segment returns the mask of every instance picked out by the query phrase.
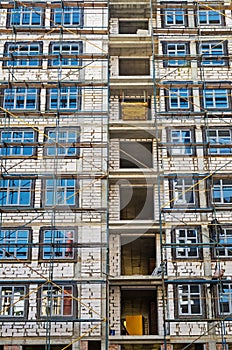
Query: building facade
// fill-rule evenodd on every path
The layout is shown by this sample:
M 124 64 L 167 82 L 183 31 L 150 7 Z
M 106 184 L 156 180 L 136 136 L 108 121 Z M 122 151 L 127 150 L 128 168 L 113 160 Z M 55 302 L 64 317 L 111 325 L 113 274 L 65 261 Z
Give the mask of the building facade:
M 0 233 L 0 350 L 108 350 L 227 350 L 232 349 L 232 286 L 231 279 L 232 233 L 231 214 L 232 192 L 231 162 L 232 148 L 231 109 L 231 90 L 232 74 L 230 70 L 232 17 L 231 1 L 130 1 L 126 0 L 96 1 L 20 1 L 0 2 L 0 119 L 0 148 L 1 158 L 0 201 L 1 224 Z

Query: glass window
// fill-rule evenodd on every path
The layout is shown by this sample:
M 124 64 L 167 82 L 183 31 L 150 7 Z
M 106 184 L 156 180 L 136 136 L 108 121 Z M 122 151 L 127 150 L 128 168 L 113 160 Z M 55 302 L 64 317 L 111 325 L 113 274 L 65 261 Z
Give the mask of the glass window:
M 193 134 L 192 130 L 187 129 L 179 130 L 178 130 L 174 129 L 176 130 L 171 130 L 171 143 L 175 144 L 170 148 L 170 153 L 173 155 L 192 155 L 193 153 L 193 147 L 189 145 L 192 141 L 193 143 Z
M 73 205 L 71 206 L 77 205 L 78 192 L 77 189 L 77 181 L 74 179 L 48 179 L 46 180 L 45 181 L 45 206 L 60 205 Z
M 225 59 L 220 59 L 222 58 L 220 57 L 225 55 L 224 50 L 224 45 L 223 43 L 219 43 L 213 42 L 215 43 L 201 43 L 199 46 L 199 53 L 202 57 L 201 64 L 206 66 L 209 65 L 209 66 L 216 65 L 225 65 Z
M 32 191 L 32 180 L 28 179 L 9 179 L 5 180 L 1 179 L 0 182 L 0 206 L 29 206 L 31 205 L 32 197 L 31 193 Z
M 42 287 L 41 294 L 41 316 L 50 316 L 54 317 L 59 316 L 72 316 L 73 314 L 73 287 L 71 286 L 62 286 L 56 287 L 58 286 L 46 286 Z
M 0 155 L 3 156 L 30 156 L 34 155 L 36 150 L 36 146 L 26 145 L 28 143 L 34 143 L 36 140 L 36 135 L 35 130 L 27 128 L 29 129 L 21 130 L 0 130 L 0 141 L 3 145 L 4 146 L 0 148 Z M 13 144 L 15 145 L 11 145 L 11 143 Z
M 25 299 L 26 291 L 24 286 L 0 286 L 0 308 L 1 310 L 0 317 L 24 317 L 25 315 Z
M 4 107 L 5 109 L 14 110 L 36 110 L 37 108 L 37 96 L 38 90 L 35 88 L 27 88 L 17 87 L 19 88 L 5 89 L 4 92 Z
M 63 110 L 76 110 L 80 109 L 80 104 L 79 102 L 80 98 L 79 93 L 79 89 L 76 87 L 62 87 L 59 89 L 56 88 L 50 89 L 49 98 L 48 108 L 50 109 Z
M 213 182 L 213 186 L 212 193 L 213 203 L 218 204 L 227 204 L 232 203 L 232 180 L 230 179 L 215 179 Z
M 219 302 L 219 306 L 220 314 L 231 314 L 232 312 L 232 284 L 230 283 L 222 283 L 222 285 L 220 286 L 218 286 Z
M 232 152 L 232 148 L 227 147 L 227 145 L 231 145 L 232 143 L 232 139 L 231 130 L 229 129 L 210 129 L 206 131 L 207 141 L 210 145 L 210 148 L 208 149 L 208 153 L 217 155 L 218 154 L 231 154 Z M 215 145 L 216 146 L 225 146 L 223 147 L 211 147 Z
M 229 104 L 228 93 L 227 89 L 206 89 L 203 91 L 204 107 L 204 108 L 213 109 L 213 108 L 222 109 L 227 109 L 229 108 Z
M 29 230 L 27 229 L 1 229 L 0 232 L 0 259 L 14 259 L 15 257 L 19 259 L 28 259 L 29 251 Z
M 193 229 L 181 228 L 179 229 L 175 229 L 174 233 L 176 241 L 176 243 L 181 245 L 176 247 L 176 257 L 179 258 L 198 258 L 199 256 L 199 247 L 196 246 L 199 242 L 198 232 L 197 229 Z
M 81 54 L 80 53 L 80 44 L 78 43 L 67 43 L 63 44 L 59 43 L 52 43 L 50 49 L 52 55 L 57 55 L 57 57 L 53 59 L 49 60 L 49 65 L 53 67 L 56 66 L 68 67 L 73 66 L 79 66 L 80 64 L 80 59 L 73 56 Z
M 219 237 L 217 246 L 215 248 L 215 256 L 224 257 L 232 257 L 232 228 L 222 228 L 221 232 L 220 230 L 219 233 Z
M 182 204 L 191 205 L 195 205 L 196 201 L 196 186 L 194 186 L 195 182 L 192 178 L 177 178 L 171 181 L 173 181 L 173 203 L 171 204 L 178 205 L 184 205 Z
M 23 43 L 18 44 L 10 43 L 12 44 L 7 44 L 5 48 L 5 56 L 10 58 L 6 62 L 7 67 L 8 66 L 20 67 L 33 66 L 37 66 L 41 65 L 41 60 L 35 57 L 42 53 L 42 48 L 40 44 L 36 43 L 31 44 Z
M 80 26 L 81 19 L 80 10 L 78 7 L 65 7 L 61 8 L 57 8 L 53 9 L 53 23 L 54 25 L 69 26 Z
M 199 24 L 204 25 L 217 25 L 222 24 L 222 17 L 220 13 L 220 11 L 206 10 L 199 10 L 198 13 L 198 20 Z
M 169 94 L 169 108 L 172 109 L 188 109 L 190 108 L 189 95 L 189 90 L 186 88 L 171 88 Z
M 19 6 L 15 8 L 12 9 L 10 15 L 10 25 L 19 26 L 40 26 L 44 23 L 42 23 L 43 16 L 42 8 L 38 7 L 29 7 L 25 5 L 26 6 Z
M 178 306 L 179 314 L 180 316 L 189 315 L 201 315 L 202 313 L 202 306 L 201 289 L 200 285 L 192 285 L 184 284 L 178 286 Z
M 45 137 L 45 142 L 49 143 L 46 146 L 45 151 L 47 156 L 75 156 L 79 155 L 80 151 L 79 146 L 78 148 L 75 144 L 80 141 L 80 131 L 78 127 L 74 128 L 67 128 L 47 129 L 45 130 L 47 137 Z
M 164 12 L 164 22 L 165 26 L 170 26 L 177 25 L 175 26 L 181 25 L 185 25 L 185 17 L 186 15 L 184 10 L 180 9 L 176 9 L 172 8 L 173 9 L 166 9 Z
M 60 259 L 73 258 L 74 256 L 74 250 L 73 246 L 74 238 L 75 231 L 72 229 L 44 229 L 42 233 L 43 237 L 43 253 L 42 255 L 43 259 L 51 259 L 49 258 Z
M 178 56 L 182 56 L 182 59 L 170 59 L 170 58 L 166 61 L 168 66 L 182 66 L 187 64 L 187 61 L 183 59 L 183 56 L 186 56 L 188 53 L 188 44 L 186 43 L 168 43 L 166 46 L 167 56 L 169 57 L 178 58 Z

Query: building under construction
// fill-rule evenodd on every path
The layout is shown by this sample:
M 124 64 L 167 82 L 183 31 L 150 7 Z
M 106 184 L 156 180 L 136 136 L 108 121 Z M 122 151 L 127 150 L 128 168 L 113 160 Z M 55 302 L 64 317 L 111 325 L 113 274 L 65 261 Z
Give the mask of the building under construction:
M 232 72 L 230 68 L 232 51 L 232 6 L 229 0 L 210 1 L 100 0 L 32 0 L 0 1 L 0 144 L 1 166 L 0 191 L 0 350 L 232 350 L 232 225 L 231 221 L 232 189 Z

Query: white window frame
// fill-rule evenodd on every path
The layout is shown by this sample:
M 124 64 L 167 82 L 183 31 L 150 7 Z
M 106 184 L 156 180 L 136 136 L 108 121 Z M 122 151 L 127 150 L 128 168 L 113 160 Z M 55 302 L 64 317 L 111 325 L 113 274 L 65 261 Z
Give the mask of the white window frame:
M 206 130 L 206 135 L 207 141 L 210 145 L 211 146 L 208 150 L 208 153 L 212 155 L 218 155 L 222 154 L 223 155 L 232 153 L 232 146 L 231 148 L 221 147 L 223 148 L 219 147 L 212 148 L 212 145 L 221 145 L 232 144 L 232 130 L 230 129 L 210 129 Z M 220 133 L 226 133 L 229 135 L 227 136 L 220 136 Z M 213 132 L 216 135 L 212 135 Z M 211 134 L 211 135 L 208 134 L 212 133 Z
M 184 10 L 180 8 L 172 8 L 168 9 L 165 9 L 164 12 L 164 20 L 165 26 L 185 26 L 186 20 L 185 22 L 185 18 L 186 14 Z M 177 23 L 178 21 L 178 17 L 182 17 L 182 23 Z M 168 23 L 168 17 L 172 17 L 172 23 Z
M 46 179 L 45 182 L 45 195 L 44 202 L 45 206 L 77 206 L 77 199 L 78 195 L 77 190 L 77 180 L 75 179 L 67 178 L 63 178 L 61 179 Z M 72 184 L 69 183 L 72 182 Z
M 57 260 L 60 259 L 73 259 L 74 257 L 74 249 L 73 245 L 75 238 L 75 230 L 73 229 L 61 229 L 47 228 L 42 230 L 42 238 L 43 242 L 42 253 L 42 258 L 45 259 L 50 259 L 52 258 Z
M 45 154 L 48 156 L 61 156 L 66 157 L 64 156 L 70 157 L 79 155 L 79 147 L 72 145 L 74 144 L 78 142 L 79 142 L 80 136 L 80 129 L 77 127 L 71 127 L 65 128 L 62 127 L 58 128 L 50 128 L 52 129 L 47 128 L 46 131 L 46 135 L 49 137 L 45 137 L 45 142 L 47 142 L 45 150 Z M 61 145 L 64 144 L 64 146 Z
M 190 129 L 173 129 L 171 130 L 170 131 L 170 135 L 171 143 L 173 143 L 173 146 L 171 146 L 170 151 L 171 155 L 193 155 L 193 147 L 189 145 L 187 146 L 185 146 L 185 144 L 189 144 L 193 142 L 193 131 Z M 186 136 L 187 131 L 189 134 L 189 136 Z
M 232 283 L 223 282 L 221 286 L 218 286 L 218 291 L 219 299 L 218 297 L 219 307 L 219 313 L 222 315 L 232 314 Z M 228 306 L 229 311 L 223 311 L 222 304 L 223 300 Z M 228 292 L 224 292 L 227 290 L 228 290 Z M 227 289 L 226 287 L 227 285 Z
M 201 56 L 202 57 L 201 64 L 205 66 L 213 66 L 224 65 L 226 64 L 225 59 L 219 59 L 220 56 L 224 56 L 225 54 L 224 50 L 225 50 L 224 44 L 222 43 L 217 42 L 211 43 L 207 42 L 203 42 L 199 44 L 199 53 Z M 208 48 L 205 47 L 208 46 Z
M 228 258 L 232 258 L 232 227 L 228 227 L 224 228 L 222 226 L 222 232 L 219 232 L 219 235 L 218 240 L 219 238 L 218 244 L 215 248 L 215 257 L 218 257 L 216 256 L 223 258 L 223 257 Z
M 232 195 L 230 197 L 231 199 L 229 202 L 225 201 L 225 197 L 226 197 L 224 194 L 227 190 L 232 194 L 232 183 L 232 179 L 215 179 L 213 184 L 212 193 L 212 201 L 214 204 L 218 204 L 227 205 L 232 203 L 232 199 Z M 214 191 L 217 186 L 217 193 L 219 190 L 220 195 L 219 200 L 215 201 Z M 228 182 L 227 184 L 224 182 Z M 214 183 L 217 182 L 217 184 Z M 227 189 L 226 191 L 226 187 Z
M 22 143 L 32 143 L 36 142 L 36 134 L 34 130 L 28 128 L 27 130 L 25 129 L 18 129 L 0 130 L 0 138 L 2 145 L 6 144 L 7 145 L 1 147 L 0 150 L 0 155 L 3 156 L 21 156 L 25 157 L 27 156 L 31 156 L 35 154 L 35 147 L 31 146 L 22 145 Z M 12 145 L 11 147 L 10 143 L 19 143 L 19 145 Z M 31 137 L 28 135 L 31 134 Z M 5 134 L 6 136 L 3 135 Z
M 4 179 L 0 180 L 0 206 L 14 206 L 29 207 L 31 206 L 32 198 L 32 192 L 33 180 L 31 179 L 22 179 L 16 178 L 18 179 Z M 23 193 L 27 193 L 27 199 L 28 199 L 26 203 L 21 202 L 22 197 Z M 15 199 L 16 197 L 16 202 L 13 198 Z
M 190 178 L 189 179 L 180 177 L 178 178 L 173 180 L 173 204 L 176 205 L 189 205 L 191 206 L 196 204 L 196 195 L 195 191 L 196 187 L 192 187 L 195 183 L 194 179 Z M 192 201 L 188 201 L 188 196 L 191 194 Z
M 189 89 L 187 88 L 171 88 L 169 91 L 169 109 L 171 110 L 175 110 L 179 109 L 181 110 L 185 110 L 190 108 L 189 93 Z M 176 104 L 174 107 L 173 104 L 173 100 L 176 100 Z M 182 106 L 182 103 L 184 103 L 184 106 Z
M 38 96 L 38 89 L 34 88 L 30 88 L 16 87 L 18 88 L 6 89 L 4 91 L 4 108 L 10 110 L 37 110 L 38 104 L 38 100 L 37 102 Z M 27 103 L 31 100 L 33 101 L 33 106 L 28 107 Z M 18 102 L 20 102 L 19 106 Z
M 6 286 L 2 285 L 4 286 L 0 286 L 0 318 L 9 317 L 25 317 L 25 303 L 26 287 L 24 286 Z
M 81 24 L 81 9 L 78 7 L 64 7 L 62 8 L 54 8 L 53 13 L 53 23 L 54 25 L 65 26 L 74 26 L 79 27 Z M 79 22 L 74 22 L 75 16 L 78 12 L 79 16 Z M 59 13 L 61 17 L 61 21 L 57 21 L 56 17 Z
M 76 67 L 80 65 L 80 58 L 70 57 L 62 57 L 65 56 L 79 55 L 81 50 L 81 46 L 80 43 L 64 43 L 62 44 L 58 42 L 56 43 L 52 43 L 50 49 L 52 55 L 56 55 L 59 57 L 55 58 L 54 58 L 49 61 L 50 66 L 54 67 L 55 66 L 59 66 L 66 67 L 70 68 L 72 66 Z
M 204 108 L 207 109 L 228 109 L 229 107 L 229 98 L 228 89 L 220 89 L 214 88 L 216 89 L 205 89 L 203 90 Z M 220 104 L 219 103 L 222 98 L 226 101 L 226 106 L 220 106 Z M 211 99 L 211 106 L 207 105 L 207 99 Z M 219 98 L 219 102 L 218 100 Z
M 5 56 L 10 58 L 6 62 L 7 67 L 8 66 L 21 67 L 36 67 L 41 65 L 41 59 L 36 58 L 36 56 L 40 55 L 42 51 L 42 49 L 41 44 L 37 43 L 16 43 L 18 44 L 11 43 L 7 43 L 7 45 L 5 51 Z M 24 56 L 24 58 L 19 58 L 19 56 Z
M 0 231 L 0 260 L 7 259 L 7 260 L 16 258 L 21 259 L 28 259 L 29 257 L 29 247 L 30 231 L 27 229 L 5 229 L 1 228 Z
M 212 10 L 199 10 L 198 13 L 198 21 L 199 25 L 221 25 L 222 23 L 222 15 L 216 11 Z M 215 22 L 211 20 L 212 14 L 217 14 L 219 16 L 219 20 L 215 23 Z M 205 16 L 205 20 L 203 24 L 200 17 L 200 15 L 204 13 L 205 13 L 204 18 Z
M 51 110 L 79 110 L 80 108 L 80 89 L 77 87 L 61 87 L 60 89 L 56 88 L 50 89 L 49 94 L 49 99 L 48 108 Z M 71 101 L 75 99 L 75 106 L 72 106 Z M 56 106 L 53 107 L 53 100 L 56 101 Z M 65 104 L 62 104 L 62 100 L 63 102 Z
M 194 284 L 182 284 L 184 285 L 179 285 L 177 286 L 178 296 L 178 310 L 179 316 L 191 316 L 195 315 L 199 316 L 202 315 L 203 310 L 202 309 L 202 290 L 200 285 Z M 200 311 L 196 313 L 197 312 L 193 312 L 193 310 L 194 304 L 197 299 L 199 302 L 199 307 Z M 183 312 L 181 306 L 187 307 L 187 312 Z M 198 291 L 193 291 L 191 290 L 198 288 Z M 183 292 L 184 287 L 188 291 L 184 292 Z
M 51 287 L 47 286 L 43 286 L 41 289 L 41 309 L 40 313 L 42 317 L 48 317 L 46 316 L 56 317 L 63 316 L 61 317 L 69 316 L 69 317 L 74 315 L 74 305 L 73 290 L 75 288 L 71 285 L 60 285 L 59 287 L 55 286 L 52 285 Z M 67 303 L 68 299 L 70 302 L 70 311 L 67 315 L 66 313 L 65 308 L 65 300 Z
M 198 231 L 197 229 L 189 228 L 177 228 L 179 229 L 175 229 L 174 234 L 175 232 L 176 245 L 181 244 L 181 246 L 177 246 L 176 249 L 176 258 L 183 258 L 187 259 L 191 258 L 192 259 L 199 258 L 199 248 L 196 244 L 200 243 L 199 242 L 199 236 Z M 192 254 L 194 251 L 195 250 L 195 254 Z M 195 246 L 190 245 L 195 244 Z
M 39 27 L 42 26 L 43 16 L 43 12 L 41 7 L 33 7 L 21 6 L 16 8 L 11 9 L 10 24 L 12 26 L 21 26 L 26 27 L 31 26 L 35 26 Z M 40 17 L 40 22 L 38 23 L 33 23 L 33 15 L 39 15 Z M 14 14 L 19 16 L 19 23 L 14 23 L 13 20 Z M 28 23 L 25 23 L 25 18 L 26 18 L 30 19 L 26 21 Z
M 188 48 L 187 43 L 166 43 L 166 49 L 168 58 L 167 62 L 167 66 L 183 66 L 187 64 L 187 61 L 182 58 L 181 60 L 178 60 L 178 56 L 186 56 L 188 53 Z M 172 59 L 170 59 L 170 58 L 174 58 Z M 173 48 L 170 47 L 172 46 Z

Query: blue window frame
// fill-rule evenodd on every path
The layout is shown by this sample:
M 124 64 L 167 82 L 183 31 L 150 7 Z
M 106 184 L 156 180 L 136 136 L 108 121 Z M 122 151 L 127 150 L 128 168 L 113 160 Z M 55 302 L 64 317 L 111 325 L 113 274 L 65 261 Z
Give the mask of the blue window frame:
M 3 156 L 25 156 L 25 157 L 34 155 L 36 152 L 36 147 L 34 146 L 28 146 L 24 144 L 31 143 L 32 143 L 36 142 L 36 133 L 33 129 L 27 128 L 29 129 L 21 130 L 20 129 L 14 130 L 0 130 L 0 141 L 3 145 L 0 149 L 0 155 Z M 12 142 L 15 145 L 11 145 Z
M 189 109 L 190 107 L 189 94 L 189 90 L 186 88 L 171 88 L 169 91 L 169 108 L 172 109 Z
M 225 65 L 226 62 L 225 59 L 221 59 L 220 57 L 225 55 L 224 50 L 224 44 L 222 43 L 215 42 L 213 43 L 201 43 L 199 46 L 199 53 L 202 57 L 201 64 L 205 66 L 210 66 Z
M 164 25 L 167 26 L 181 26 L 185 25 L 186 21 L 185 18 L 186 14 L 184 10 L 183 9 L 171 8 L 169 9 L 165 9 L 164 12 Z
M 69 258 L 70 259 L 74 258 L 74 250 L 73 245 L 75 237 L 75 230 L 73 229 L 53 229 L 49 228 L 47 229 L 43 229 L 42 232 L 42 240 L 43 244 L 42 251 L 42 258 L 44 259 L 48 259 L 52 258 L 57 259 L 65 259 Z
M 80 141 L 80 129 L 77 127 L 62 128 L 64 127 L 60 128 L 50 128 L 52 129 L 46 128 L 44 133 L 48 136 L 44 138 L 46 143 L 47 141 L 47 144 L 45 150 L 45 155 L 50 156 L 75 156 L 79 155 L 80 151 L 79 146 L 78 148 L 75 144 Z
M 230 179 L 214 179 L 213 183 L 212 194 L 213 203 L 218 204 L 228 204 L 232 203 L 232 180 Z
M 49 60 L 49 65 L 53 67 L 56 66 L 68 67 L 73 66 L 79 66 L 80 64 L 80 59 L 72 56 L 76 55 L 80 55 L 82 47 L 81 43 L 63 43 L 65 44 L 57 43 L 52 43 L 50 47 L 50 51 L 52 55 L 57 55 L 57 58 L 56 58 Z
M 5 61 L 7 66 L 20 67 L 32 67 L 30 66 L 36 67 L 41 65 L 41 59 L 35 57 L 42 53 L 42 45 L 39 43 L 22 43 L 16 44 L 12 43 L 8 43 L 5 47 L 5 57 L 9 57 L 9 60 Z
M 74 300 L 73 296 L 74 290 L 74 286 L 69 285 L 57 286 L 43 286 L 41 289 L 41 296 L 37 299 L 41 301 L 41 306 L 40 313 L 42 317 L 49 316 L 53 317 L 64 316 L 74 316 Z
M 75 87 L 61 87 L 60 89 L 54 88 L 49 90 L 49 92 L 48 109 L 63 110 L 79 110 L 80 108 L 80 89 L 74 86 Z
M 230 283 L 225 283 L 223 282 L 221 286 L 218 286 L 219 302 L 219 308 L 220 314 L 224 314 L 224 315 L 232 313 L 232 284 Z
M 5 109 L 14 110 L 36 110 L 38 106 L 38 90 L 35 88 L 28 88 L 16 87 L 18 88 L 6 89 L 5 88 L 4 95 L 4 107 Z
M 81 25 L 81 12 L 80 8 L 76 7 L 64 7 L 62 8 L 57 8 L 53 9 L 52 16 L 52 21 L 53 25 L 70 26 L 74 26 L 76 27 Z
M 220 12 L 221 11 L 207 10 L 199 10 L 198 13 L 198 23 L 201 25 L 218 25 L 222 24 L 222 16 Z
M 26 287 L 24 286 L 0 286 L 0 308 L 1 312 L 0 314 L 0 318 L 9 317 L 25 317 L 25 309 L 26 303 L 25 299 L 26 293 Z
M 28 259 L 29 257 L 29 247 L 30 231 L 27 229 L 1 229 L 0 232 L 0 259 L 14 259 L 15 257 L 19 259 Z
M 32 180 L 30 179 L 9 179 L 5 180 L 1 179 L 0 182 L 0 206 L 30 206 L 32 201 Z
M 204 108 L 209 109 L 228 109 L 229 107 L 229 103 L 228 90 L 226 89 L 205 89 L 204 91 L 203 89 L 203 94 Z
M 231 258 L 232 256 L 232 228 L 230 227 L 226 228 L 221 228 L 223 229 L 219 231 L 218 243 L 214 250 L 215 252 L 215 257 L 228 258 L 228 257 Z
M 232 130 L 228 129 L 210 129 L 206 131 L 207 142 L 210 144 L 210 148 L 208 149 L 208 153 L 213 155 L 219 155 L 230 154 L 232 153 L 232 149 L 231 147 L 227 147 L 227 145 L 232 145 Z M 223 147 L 216 147 L 217 145 L 220 146 L 225 146 Z M 211 147 L 214 146 L 215 144 L 215 147 Z
M 171 142 L 175 145 L 171 146 L 170 151 L 171 155 L 192 155 L 193 153 L 193 147 L 190 145 L 193 141 L 194 143 L 193 130 L 187 129 L 175 129 L 170 131 L 171 138 Z
M 77 180 L 75 179 L 70 179 L 64 178 L 62 179 L 46 179 L 45 182 L 45 195 L 44 202 L 45 206 L 52 206 L 56 205 L 60 206 L 64 205 L 71 206 L 77 206 L 78 195 L 77 186 Z
M 167 61 L 167 66 L 182 66 L 187 64 L 187 61 L 183 59 L 183 56 L 186 56 L 189 52 L 189 50 L 188 43 L 167 43 L 166 46 L 166 51 L 167 55 L 169 58 Z M 178 60 L 178 56 L 182 56 L 182 59 Z
M 43 11 L 41 7 L 29 7 L 25 5 L 26 6 L 20 6 L 12 9 L 10 15 L 10 25 L 13 26 L 42 26 L 43 24 Z

